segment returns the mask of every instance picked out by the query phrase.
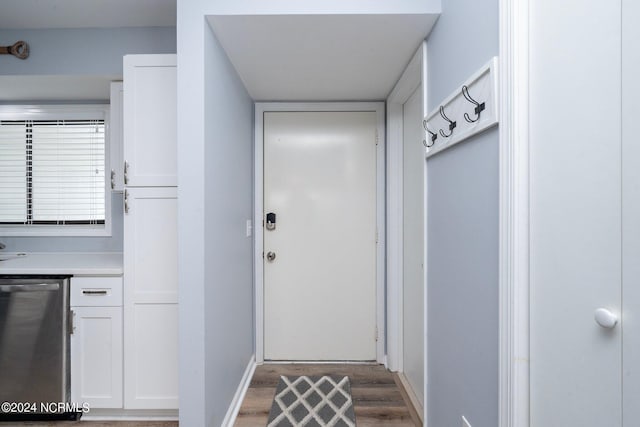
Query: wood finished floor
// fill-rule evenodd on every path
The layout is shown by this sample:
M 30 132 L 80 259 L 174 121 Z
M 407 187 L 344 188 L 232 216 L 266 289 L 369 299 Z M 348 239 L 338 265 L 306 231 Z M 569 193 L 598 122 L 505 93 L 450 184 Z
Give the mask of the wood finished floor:
M 292 376 L 301 375 L 313 376 L 330 375 L 346 375 L 350 377 L 352 395 L 353 396 L 357 427 L 418 427 L 422 426 L 401 385 L 396 375 L 388 371 L 381 365 L 321 364 L 265 364 L 257 367 L 251 382 L 235 423 L 235 427 L 265 427 L 277 384 L 281 375 L 288 375 Z

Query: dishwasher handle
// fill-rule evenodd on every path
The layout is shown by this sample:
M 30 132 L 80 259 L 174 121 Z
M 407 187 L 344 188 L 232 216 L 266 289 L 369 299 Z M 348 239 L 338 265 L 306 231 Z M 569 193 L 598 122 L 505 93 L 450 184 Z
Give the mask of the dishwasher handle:
M 40 283 L 38 284 L 18 284 L 4 285 L 0 285 L 0 292 L 8 293 L 19 292 L 29 292 L 52 291 L 56 291 L 60 289 L 60 283 Z

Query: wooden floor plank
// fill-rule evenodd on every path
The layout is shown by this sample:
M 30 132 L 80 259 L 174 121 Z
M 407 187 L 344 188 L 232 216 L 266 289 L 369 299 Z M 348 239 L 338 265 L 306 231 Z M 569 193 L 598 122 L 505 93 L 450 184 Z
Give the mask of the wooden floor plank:
M 259 387 L 261 388 L 249 388 L 245 396 L 245 400 L 240 409 L 240 414 L 254 415 L 257 414 L 268 414 L 274 397 L 275 388 Z
M 268 413 L 265 415 L 248 415 L 238 416 L 234 425 L 234 427 L 266 427 L 268 420 Z
M 405 396 L 400 389 L 401 383 L 395 379 L 394 374 L 386 370 L 383 365 L 367 364 L 265 364 L 257 367 L 235 423 L 235 427 L 265 427 L 277 384 L 281 376 L 296 376 L 301 375 L 314 376 L 331 375 L 338 376 L 347 375 L 350 379 L 357 423 L 358 427 L 418 427 L 422 424 L 412 416 L 413 409 Z

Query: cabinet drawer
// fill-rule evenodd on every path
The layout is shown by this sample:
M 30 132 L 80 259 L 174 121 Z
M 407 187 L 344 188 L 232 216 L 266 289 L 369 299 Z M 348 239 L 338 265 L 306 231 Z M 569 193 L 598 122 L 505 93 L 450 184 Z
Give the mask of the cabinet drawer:
M 123 282 L 122 277 L 71 277 L 70 306 L 122 306 L 123 301 L 122 292 Z

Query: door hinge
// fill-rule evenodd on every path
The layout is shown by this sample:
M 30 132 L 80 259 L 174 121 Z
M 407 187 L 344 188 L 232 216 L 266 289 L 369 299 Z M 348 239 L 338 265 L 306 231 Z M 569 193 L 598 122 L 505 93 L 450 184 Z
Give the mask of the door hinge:
M 375 329 L 375 341 L 377 342 L 379 338 L 378 337 L 378 326 L 376 326 Z
M 75 313 L 74 310 L 70 309 L 69 308 L 68 321 L 68 325 L 69 333 L 70 335 L 74 334 L 75 329 L 74 320 Z
M 375 242 L 378 243 L 379 243 L 379 233 L 377 229 L 376 228 L 375 238 Z
M 123 174 L 124 184 L 129 184 L 129 163 L 126 161 L 124 161 L 124 172 Z
M 379 137 L 378 130 L 375 131 L 375 136 L 376 146 L 378 145 L 379 141 Z
M 129 212 L 129 199 L 128 201 L 129 194 L 127 189 L 125 189 L 124 196 L 124 210 L 125 214 L 128 214 Z

